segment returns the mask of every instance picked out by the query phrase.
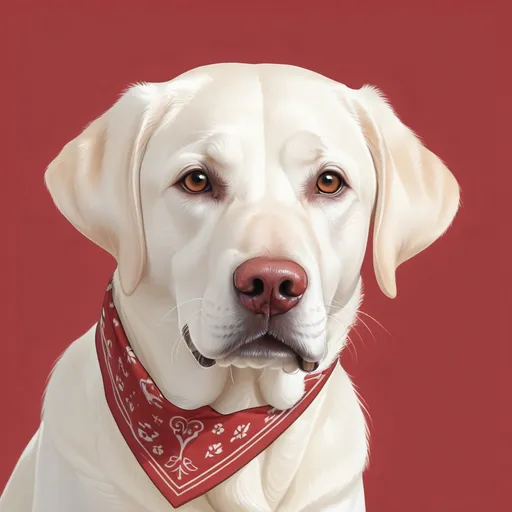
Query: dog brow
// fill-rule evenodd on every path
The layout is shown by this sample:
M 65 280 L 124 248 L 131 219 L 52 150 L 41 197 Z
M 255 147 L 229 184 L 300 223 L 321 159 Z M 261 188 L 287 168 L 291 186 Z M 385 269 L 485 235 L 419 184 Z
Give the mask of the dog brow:
M 312 164 L 319 160 L 327 148 L 325 143 L 321 137 L 315 133 L 307 130 L 300 130 L 287 139 L 283 145 L 281 151 L 280 158 L 283 163 L 293 161 L 299 161 L 305 164 Z
M 222 167 L 232 167 L 239 163 L 243 158 L 243 153 L 242 146 L 237 138 L 231 134 L 217 133 L 205 140 L 205 144 L 203 150 L 207 158 Z

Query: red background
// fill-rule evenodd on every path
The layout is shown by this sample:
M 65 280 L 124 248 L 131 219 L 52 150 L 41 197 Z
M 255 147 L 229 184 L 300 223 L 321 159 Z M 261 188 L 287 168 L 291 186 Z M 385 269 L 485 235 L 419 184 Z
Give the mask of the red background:
M 2 147 L 0 216 L 2 285 L 1 301 L 0 490 L 5 483 L 21 451 L 38 425 L 41 398 L 49 371 L 57 356 L 96 320 L 104 286 L 115 265 L 112 260 L 75 231 L 56 211 L 42 183 L 45 166 L 88 122 L 108 108 L 127 85 L 136 81 L 163 81 L 197 65 L 219 61 L 272 62 L 289 63 L 307 67 L 355 87 L 369 82 L 378 85 L 389 97 L 400 115 L 449 166 L 461 183 L 463 207 L 447 236 L 398 271 L 399 298 L 390 302 L 378 290 L 368 261 L 365 265 L 366 299 L 363 310 L 381 322 L 390 334 L 364 316 L 374 336 L 362 325 L 352 336 L 355 346 L 345 354 L 345 363 L 365 399 L 371 415 L 371 464 L 365 476 L 368 512 L 489 512 L 509 510 L 510 442 L 510 326 L 506 319 L 510 305 L 510 241 L 510 223 L 510 156 L 498 162 L 498 137 L 503 137 L 510 125 L 497 111 L 501 87 L 497 69 L 510 66 L 491 2 L 419 2 L 316 2 L 170 1 L 16 2 L 2 8 L 0 32 L 2 114 L 0 124 Z

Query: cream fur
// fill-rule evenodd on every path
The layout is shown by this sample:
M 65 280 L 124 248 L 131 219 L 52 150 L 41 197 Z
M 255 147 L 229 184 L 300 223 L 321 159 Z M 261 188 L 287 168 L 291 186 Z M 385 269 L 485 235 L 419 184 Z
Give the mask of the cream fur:
M 399 120 L 379 92 L 369 86 L 356 91 L 305 69 L 276 65 L 219 64 L 195 69 L 167 83 L 133 85 L 114 106 L 64 148 L 47 170 L 45 181 L 58 209 L 82 233 L 115 257 L 119 265 L 114 278 L 115 302 L 133 348 L 169 401 L 189 410 L 207 404 L 224 413 L 264 403 L 283 409 L 292 406 L 303 393 L 303 373 L 283 371 L 292 361 L 222 359 L 211 369 L 200 368 L 181 338 L 181 328 L 187 323 L 197 348 L 205 357 L 218 358 L 223 346 L 214 323 L 230 334 L 232 319 L 248 321 L 231 289 L 232 270 L 247 258 L 262 254 L 290 257 L 306 268 L 310 285 L 301 303 L 278 321 L 282 332 L 300 331 L 311 353 L 322 359 L 321 370 L 342 350 L 362 298 L 360 271 L 373 215 L 375 272 L 385 295 L 396 296 L 395 273 L 397 266 L 427 247 L 449 227 L 460 201 L 457 183 L 446 167 Z M 71 345 L 55 366 L 47 389 L 41 426 L 21 457 L 0 500 L 0 512 L 156 512 L 172 510 L 139 467 L 123 441 L 106 405 L 94 349 L 94 327 Z M 345 371 L 339 365 L 321 394 L 303 416 L 266 451 L 223 484 L 180 509 L 186 512 L 361 512 L 365 511 L 362 477 L 367 458 L 366 424 L 356 393 Z M 187 195 L 173 185 L 181 171 L 200 162 L 212 167 L 228 183 L 224 195 L 217 199 Z M 304 193 L 305 186 L 325 164 L 342 169 L 350 186 L 337 198 L 318 198 Z

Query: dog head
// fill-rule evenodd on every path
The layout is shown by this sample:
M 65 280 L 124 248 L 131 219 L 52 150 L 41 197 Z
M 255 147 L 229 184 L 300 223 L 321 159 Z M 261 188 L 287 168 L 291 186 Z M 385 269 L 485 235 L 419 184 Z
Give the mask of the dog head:
M 438 157 L 431 153 L 399 119 L 379 92 L 370 86 L 356 91 L 315 73 L 291 66 L 224 64 L 197 68 L 167 83 L 134 85 L 117 102 L 64 148 L 45 173 L 46 184 L 58 208 L 77 229 L 116 258 L 123 294 L 133 295 L 143 281 L 177 308 L 180 332 L 201 365 L 301 368 L 310 372 L 335 357 L 342 342 L 327 334 L 332 323 L 349 326 L 358 307 L 361 267 L 372 222 L 374 268 L 380 288 L 389 298 L 396 295 L 395 273 L 398 266 L 430 245 L 449 227 L 459 205 L 459 190 L 455 179 Z

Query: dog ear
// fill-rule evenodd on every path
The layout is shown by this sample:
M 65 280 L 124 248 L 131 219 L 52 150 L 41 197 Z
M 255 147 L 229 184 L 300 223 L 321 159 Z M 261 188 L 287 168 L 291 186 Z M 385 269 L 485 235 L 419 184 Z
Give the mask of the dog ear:
M 374 270 L 381 290 L 392 299 L 397 294 L 395 274 L 398 266 L 427 248 L 447 230 L 454 218 L 459 206 L 459 187 L 455 178 L 439 158 L 425 147 L 410 129 L 402 123 L 381 93 L 373 87 L 366 86 L 355 92 L 357 117 L 374 161 L 377 175 L 377 195 L 374 216 L 373 249 Z
M 161 93 L 154 84 L 140 84 L 129 88 L 121 97 L 114 106 L 94 121 L 77 137 L 66 145 L 46 170 L 45 177 L 46 185 L 58 209 L 81 233 L 114 256 L 117 261 L 121 285 L 124 293 L 130 295 L 139 283 L 145 266 L 146 250 L 141 207 L 139 173 L 146 146 L 151 136 L 167 109 Z

